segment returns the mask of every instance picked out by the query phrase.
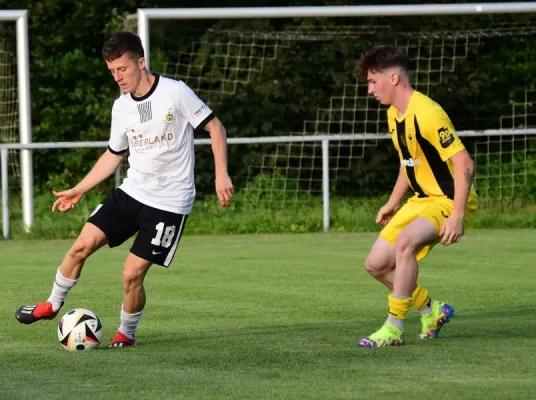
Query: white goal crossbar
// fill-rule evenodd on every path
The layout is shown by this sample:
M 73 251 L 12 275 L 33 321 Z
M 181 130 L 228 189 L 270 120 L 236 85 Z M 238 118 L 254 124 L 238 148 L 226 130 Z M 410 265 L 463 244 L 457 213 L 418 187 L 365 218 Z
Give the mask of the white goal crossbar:
M 20 138 L 19 139 L 21 145 L 29 145 L 32 141 L 30 86 L 29 49 L 28 32 L 28 10 L 0 10 L 0 21 L 9 21 L 16 22 L 16 53 L 19 125 Z M 33 188 L 33 177 L 32 154 L 30 149 L 24 148 L 20 154 L 22 200 L 23 222 L 26 229 L 30 228 L 34 225 Z M 4 174 L 4 168 L 2 168 L 2 174 Z
M 233 19 L 248 18 L 252 19 L 267 18 L 305 18 L 326 17 L 337 18 L 356 17 L 409 16 L 458 15 L 493 14 L 522 13 L 536 12 L 536 2 L 507 2 L 501 3 L 436 4 L 410 5 L 358 6 L 312 6 L 278 7 L 218 8 L 161 8 L 157 9 L 143 8 L 137 10 L 138 33 L 141 39 L 145 52 L 145 61 L 148 69 L 150 66 L 150 39 L 149 28 L 151 19 Z

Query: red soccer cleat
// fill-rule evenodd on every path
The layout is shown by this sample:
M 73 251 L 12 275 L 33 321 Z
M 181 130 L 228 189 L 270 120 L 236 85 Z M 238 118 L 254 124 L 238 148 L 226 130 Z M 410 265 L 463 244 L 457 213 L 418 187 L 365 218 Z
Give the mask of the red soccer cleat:
M 31 324 L 37 321 L 42 320 L 49 320 L 54 319 L 57 315 L 59 311 L 53 311 L 52 304 L 48 302 L 41 303 L 32 305 L 26 305 L 21 307 L 16 311 L 15 315 L 17 319 L 20 323 L 27 324 Z
M 127 336 L 122 333 L 119 330 L 110 342 L 108 346 L 110 348 L 118 348 L 135 346 L 137 342 L 133 339 L 128 338 Z

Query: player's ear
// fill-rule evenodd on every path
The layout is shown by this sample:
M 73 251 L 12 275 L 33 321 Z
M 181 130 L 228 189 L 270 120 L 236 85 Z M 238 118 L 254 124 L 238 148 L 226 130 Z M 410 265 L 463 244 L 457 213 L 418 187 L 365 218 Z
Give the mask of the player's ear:
M 397 72 L 393 72 L 391 75 L 391 83 L 394 87 L 395 86 L 399 83 L 400 79 L 400 77 L 398 73 Z
M 145 69 L 145 61 L 144 57 L 140 57 L 138 60 L 138 65 L 141 70 Z

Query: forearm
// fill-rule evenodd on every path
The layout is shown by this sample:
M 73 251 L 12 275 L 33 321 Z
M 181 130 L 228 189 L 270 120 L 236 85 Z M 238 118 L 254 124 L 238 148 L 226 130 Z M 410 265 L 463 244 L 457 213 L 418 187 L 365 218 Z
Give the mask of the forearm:
M 77 189 L 84 193 L 88 192 L 111 175 L 117 168 L 123 158 L 123 155 L 116 155 L 107 150 L 99 159 L 91 170 L 76 186 Z
M 221 173 L 227 174 L 227 144 L 226 131 L 221 123 L 217 123 L 210 126 L 210 131 L 212 150 L 214 155 L 215 167 L 215 174 L 217 175 Z
M 464 215 L 467 202 L 471 188 L 474 171 L 474 163 L 472 159 L 468 159 L 463 162 L 454 164 L 454 200 L 453 213 Z
M 400 167 L 398 177 L 390 197 L 388 201 L 389 204 L 399 204 L 401 200 L 404 196 L 409 188 L 409 183 L 408 183 L 402 167 Z

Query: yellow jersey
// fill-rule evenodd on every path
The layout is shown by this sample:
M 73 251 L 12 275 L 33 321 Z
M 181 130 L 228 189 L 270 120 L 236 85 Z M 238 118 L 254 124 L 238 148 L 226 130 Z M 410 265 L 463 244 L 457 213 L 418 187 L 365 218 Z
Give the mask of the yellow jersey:
M 439 196 L 454 200 L 454 171 L 453 164 L 450 158 L 465 148 L 457 134 L 448 116 L 441 106 L 425 95 L 417 91 L 413 91 L 406 111 L 403 116 L 398 116 L 398 109 L 392 105 L 387 112 L 389 129 L 395 147 L 398 151 L 401 164 L 411 188 L 419 198 Z M 468 200 L 468 206 L 472 208 L 476 206 L 477 196 L 472 184 Z

